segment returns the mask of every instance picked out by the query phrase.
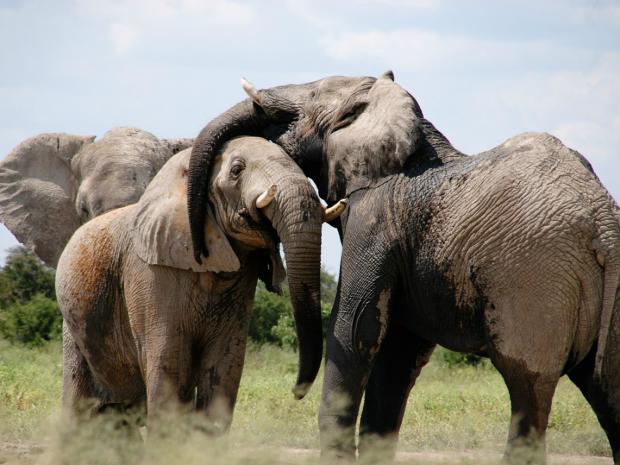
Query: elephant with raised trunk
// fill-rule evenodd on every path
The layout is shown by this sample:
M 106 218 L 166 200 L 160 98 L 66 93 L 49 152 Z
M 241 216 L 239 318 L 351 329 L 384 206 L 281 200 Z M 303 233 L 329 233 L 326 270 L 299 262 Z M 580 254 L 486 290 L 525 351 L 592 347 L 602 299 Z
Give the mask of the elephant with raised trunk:
M 14 148 L 0 163 L 0 220 L 15 236 L 18 240 L 30 248 L 51 267 L 56 267 L 59 256 L 71 236 L 80 225 L 92 218 L 105 212 L 137 201 L 150 181 L 169 158 L 180 151 L 192 145 L 193 139 L 160 139 L 145 131 L 136 128 L 120 127 L 112 129 L 95 141 L 95 136 L 84 136 L 59 133 L 43 133 L 27 139 Z
M 194 407 L 227 429 L 230 422 L 242 370 L 251 309 L 258 277 L 272 290 L 277 290 L 285 275 L 279 253 L 280 240 L 283 245 L 299 343 L 300 366 L 294 393 L 300 399 L 307 392 L 319 369 L 322 353 L 322 333 L 320 311 L 320 262 L 321 226 L 325 213 L 310 182 L 280 147 L 261 138 L 246 137 L 230 141 L 215 160 L 208 187 L 211 197 L 208 223 L 203 233 L 211 253 L 199 264 L 194 261 L 186 212 L 186 184 L 190 150 L 183 151 L 171 159 L 153 179 L 138 203 L 108 212 L 83 225 L 74 235 L 60 258 L 56 279 L 56 293 L 65 320 L 64 361 L 64 400 L 68 408 L 78 409 L 85 400 L 95 401 L 89 408 L 99 409 L 110 404 L 132 405 L 146 400 L 149 419 L 167 401 L 174 400 Z
M 208 174 L 213 154 L 230 137 L 242 134 L 260 134 L 277 142 L 317 184 L 320 195 L 331 203 L 348 196 L 349 206 L 339 221 L 332 222 L 342 234 L 343 250 L 338 292 L 327 337 L 326 370 L 319 418 L 322 452 L 355 456 L 354 429 L 362 396 L 365 392 L 360 428 L 360 454 L 364 454 L 375 437 L 384 438 L 393 454 L 409 392 L 437 343 L 455 350 L 487 355 L 502 374 L 510 392 L 512 413 L 507 452 L 509 457 L 524 444 L 543 442 L 552 395 L 559 377 L 565 373 L 581 389 L 607 434 L 616 463 L 620 463 L 620 232 L 618 208 L 583 157 L 549 135 L 533 134 L 520 135 L 481 155 L 462 155 L 424 116 L 414 97 L 396 84 L 390 71 L 379 78 L 330 77 L 310 83 L 257 90 L 246 81 L 242 83 L 249 97 L 208 124 L 196 139 L 190 163 L 188 208 L 196 256 L 208 254 L 208 247 L 198 233 L 204 225 L 207 197 L 199 182 Z

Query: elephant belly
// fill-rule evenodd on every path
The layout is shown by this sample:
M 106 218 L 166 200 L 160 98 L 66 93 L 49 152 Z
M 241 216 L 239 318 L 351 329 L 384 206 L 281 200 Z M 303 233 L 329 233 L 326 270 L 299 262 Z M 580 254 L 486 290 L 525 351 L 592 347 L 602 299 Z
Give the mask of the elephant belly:
M 479 353 L 484 352 L 485 341 L 483 325 L 484 305 L 484 300 L 476 294 L 471 295 L 468 299 L 459 301 L 459 292 L 447 277 L 438 272 L 427 271 L 420 273 L 408 283 L 409 295 L 405 304 L 400 306 L 403 310 L 396 312 L 397 317 L 411 332 L 424 339 L 441 345 L 455 351 Z

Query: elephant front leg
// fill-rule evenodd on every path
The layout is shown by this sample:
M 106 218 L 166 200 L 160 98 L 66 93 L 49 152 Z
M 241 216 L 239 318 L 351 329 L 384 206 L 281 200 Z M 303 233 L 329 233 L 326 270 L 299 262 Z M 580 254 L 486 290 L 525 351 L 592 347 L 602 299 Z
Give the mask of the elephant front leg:
M 402 327 L 392 324 L 389 328 L 376 359 L 365 391 L 364 403 L 360 425 L 359 451 L 361 456 L 371 453 L 374 458 L 379 451 L 387 460 L 394 459 L 398 437 L 409 394 L 423 367 L 427 364 L 434 349 L 435 344 L 417 337 Z
M 222 341 L 218 348 L 210 351 L 210 355 L 204 358 L 201 367 L 197 395 L 196 409 L 205 413 L 208 432 L 217 435 L 226 433 L 230 429 L 244 362 L 247 334 L 247 330 L 241 330 L 232 335 L 228 334 Z
M 164 337 L 163 333 L 160 337 L 153 337 L 149 342 L 147 347 L 146 392 L 148 421 L 149 431 L 157 428 L 158 419 L 164 412 L 169 413 L 175 410 L 186 410 L 194 398 L 194 385 L 190 377 L 191 361 L 191 346 L 180 338 Z
M 325 373 L 319 417 L 320 436 L 322 456 L 332 456 L 350 458 L 355 457 L 355 428 L 361 397 L 366 384 L 376 355 L 379 351 L 388 327 L 391 286 L 383 273 L 379 285 L 373 279 L 379 272 L 365 272 L 362 267 L 363 257 L 359 257 L 362 263 L 352 267 L 357 273 L 341 273 L 337 297 L 332 314 L 328 334 Z

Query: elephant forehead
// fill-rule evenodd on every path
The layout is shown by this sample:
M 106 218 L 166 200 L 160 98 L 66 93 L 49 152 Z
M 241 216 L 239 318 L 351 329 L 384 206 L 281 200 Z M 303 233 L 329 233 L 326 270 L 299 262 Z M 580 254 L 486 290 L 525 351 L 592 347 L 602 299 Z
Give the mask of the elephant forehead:
M 249 136 L 242 136 L 231 140 L 224 145 L 221 154 L 223 161 L 234 155 L 258 155 L 262 153 L 280 153 L 284 154 L 283 150 L 275 144 L 261 137 Z

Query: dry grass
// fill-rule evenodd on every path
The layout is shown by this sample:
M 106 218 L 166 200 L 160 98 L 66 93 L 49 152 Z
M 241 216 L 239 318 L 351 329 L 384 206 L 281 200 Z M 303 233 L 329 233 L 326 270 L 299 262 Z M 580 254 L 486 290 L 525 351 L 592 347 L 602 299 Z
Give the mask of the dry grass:
M 214 440 L 204 435 L 196 426 L 201 420 L 197 417 L 171 415 L 162 434 L 148 439 L 146 449 L 139 438 L 127 439 L 126 431 L 116 429 L 110 418 L 100 418 L 88 425 L 76 428 L 61 427 L 59 417 L 61 374 L 60 344 L 51 345 L 42 349 L 26 349 L 2 343 L 0 347 L 0 463 L 68 463 L 99 464 L 132 463 L 167 464 L 316 463 L 318 443 L 317 415 L 320 392 L 320 379 L 303 402 L 294 400 L 290 390 L 294 381 L 297 362 L 296 354 L 273 347 L 253 348 L 249 351 L 231 432 L 227 437 Z M 508 394 L 500 376 L 489 366 L 448 369 L 435 360 L 424 371 L 411 397 L 401 434 L 400 457 L 408 463 L 496 463 L 505 441 L 509 414 Z M 563 378 L 556 394 L 549 427 L 548 451 L 557 454 L 584 455 L 583 462 L 578 458 L 552 458 L 551 463 L 602 463 L 585 455 L 609 455 L 607 441 L 592 412 L 575 387 Z

